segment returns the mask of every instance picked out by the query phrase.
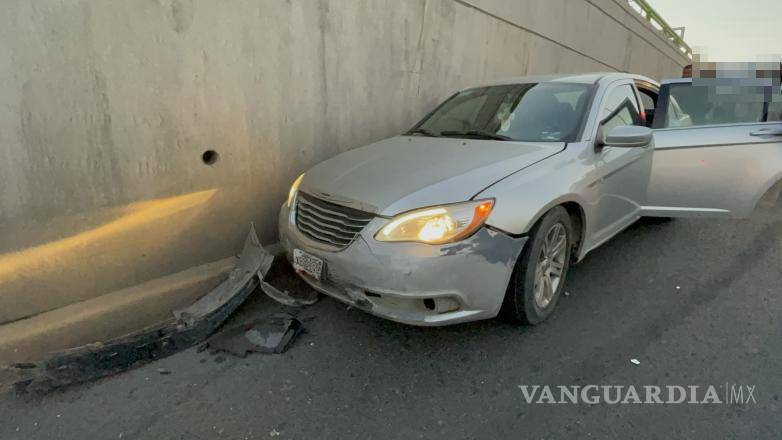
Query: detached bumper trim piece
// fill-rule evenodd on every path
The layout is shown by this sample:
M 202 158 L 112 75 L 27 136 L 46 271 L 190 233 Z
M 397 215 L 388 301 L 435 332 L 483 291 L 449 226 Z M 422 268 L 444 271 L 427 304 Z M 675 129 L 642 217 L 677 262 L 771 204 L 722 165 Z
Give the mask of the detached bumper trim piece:
M 274 258 L 260 244 L 252 223 L 240 259 L 228 278 L 209 293 L 185 309 L 174 312 L 174 319 L 157 327 L 130 335 L 124 338 L 104 343 L 98 343 L 60 352 L 41 362 L 6 366 L 5 371 L 11 371 L 18 378 L 13 385 L 17 392 L 46 392 L 60 387 L 88 381 L 130 369 L 170 355 L 198 344 L 213 333 L 257 287 L 270 268 Z

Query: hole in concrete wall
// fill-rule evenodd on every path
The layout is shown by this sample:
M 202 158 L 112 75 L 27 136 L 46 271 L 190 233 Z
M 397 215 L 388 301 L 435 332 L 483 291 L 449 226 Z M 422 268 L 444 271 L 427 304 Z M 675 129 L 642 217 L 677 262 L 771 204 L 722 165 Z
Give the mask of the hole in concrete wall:
M 217 162 L 219 158 L 219 154 L 216 151 L 212 150 L 207 150 L 203 152 L 202 156 L 202 160 L 204 164 L 209 165 L 213 165 Z

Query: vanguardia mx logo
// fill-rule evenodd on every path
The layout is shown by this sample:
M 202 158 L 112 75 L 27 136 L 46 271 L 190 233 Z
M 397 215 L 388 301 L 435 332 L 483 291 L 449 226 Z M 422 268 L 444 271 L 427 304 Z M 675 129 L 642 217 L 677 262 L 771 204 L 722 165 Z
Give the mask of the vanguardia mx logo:
M 720 386 L 710 385 L 706 386 L 698 385 L 668 385 L 662 386 L 656 385 L 630 386 L 618 385 L 585 385 L 573 386 L 523 385 L 518 386 L 526 403 L 531 404 L 609 404 L 711 404 L 744 405 L 757 404 L 755 385 L 750 385 L 726 383 Z

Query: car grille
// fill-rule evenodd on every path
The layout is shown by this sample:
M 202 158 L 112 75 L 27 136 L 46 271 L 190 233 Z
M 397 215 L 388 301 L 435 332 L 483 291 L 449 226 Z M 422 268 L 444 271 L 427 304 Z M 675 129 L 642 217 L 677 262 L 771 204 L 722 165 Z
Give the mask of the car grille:
M 340 249 L 348 246 L 364 228 L 374 216 L 366 212 L 334 204 L 300 192 L 297 197 L 295 221 L 298 229 L 306 236 L 316 241 L 330 245 Z

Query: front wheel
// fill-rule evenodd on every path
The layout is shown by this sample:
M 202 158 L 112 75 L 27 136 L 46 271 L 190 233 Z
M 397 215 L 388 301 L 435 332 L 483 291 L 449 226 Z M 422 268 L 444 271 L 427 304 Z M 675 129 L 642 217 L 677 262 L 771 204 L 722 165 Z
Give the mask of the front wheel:
M 572 223 L 569 215 L 563 207 L 556 207 L 547 213 L 531 230 L 530 238 L 518 260 L 513 272 L 503 306 L 503 313 L 511 319 L 532 325 L 542 322 L 552 313 L 563 291 L 570 262 L 573 239 Z

